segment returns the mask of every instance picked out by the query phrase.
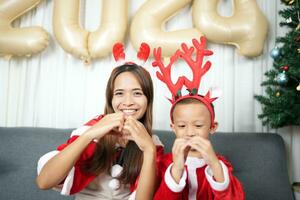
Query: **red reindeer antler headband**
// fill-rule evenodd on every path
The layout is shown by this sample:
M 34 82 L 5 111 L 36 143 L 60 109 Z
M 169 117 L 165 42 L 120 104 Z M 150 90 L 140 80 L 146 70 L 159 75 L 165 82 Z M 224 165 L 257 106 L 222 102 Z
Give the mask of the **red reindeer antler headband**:
M 122 43 L 116 43 L 113 47 L 113 54 L 115 61 L 119 62 L 120 61 L 124 61 L 125 59 L 124 47 Z M 139 51 L 137 54 L 137 58 L 144 63 L 145 62 L 146 62 L 149 56 L 150 52 L 150 48 L 148 44 L 144 43 L 143 42 L 140 46 Z M 129 61 L 128 61 L 124 63 L 126 63 L 130 64 L 135 62 Z
M 209 90 L 205 96 L 198 95 L 198 91 L 200 84 L 202 78 L 211 67 L 211 62 L 207 61 L 203 66 L 203 60 L 204 56 L 209 56 L 213 54 L 213 52 L 205 49 L 206 47 L 206 41 L 205 37 L 201 37 L 200 42 L 193 38 L 192 42 L 194 47 L 188 47 L 184 42 L 181 46 L 181 49 L 177 50 L 174 55 L 171 56 L 169 64 L 168 63 L 166 67 L 164 64 L 161 57 L 161 46 L 157 50 L 155 47 L 153 54 L 155 61 L 152 63 L 153 67 L 158 67 L 160 70 L 160 72 L 156 72 L 158 79 L 165 83 L 170 91 L 172 95 L 172 99 L 169 99 L 172 104 L 170 113 L 171 121 L 173 122 L 172 112 L 176 104 L 180 101 L 184 99 L 191 98 L 196 99 L 202 102 L 208 109 L 210 113 L 211 117 L 211 126 L 214 122 L 215 115 L 212 103 L 216 98 L 211 98 Z M 171 79 L 171 68 L 178 59 L 181 59 L 185 61 L 191 69 L 193 74 L 193 80 L 191 81 L 184 76 L 179 77 L 176 83 L 174 85 Z M 187 90 L 189 91 L 189 95 L 182 96 L 181 92 L 182 86 L 186 86 Z M 192 56 L 195 49 L 195 60 Z

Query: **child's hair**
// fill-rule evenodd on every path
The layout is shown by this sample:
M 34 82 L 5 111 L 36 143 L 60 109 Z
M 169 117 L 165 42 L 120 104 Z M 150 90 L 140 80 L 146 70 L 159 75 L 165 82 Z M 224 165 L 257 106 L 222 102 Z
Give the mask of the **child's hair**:
M 179 105 L 185 105 L 190 104 L 197 103 L 205 105 L 203 102 L 196 98 L 192 98 L 194 97 L 192 96 L 189 98 L 185 98 L 179 101 L 174 105 L 172 110 L 171 111 L 171 119 L 173 123 L 174 120 L 173 115 L 175 108 Z M 215 113 L 214 108 L 214 107 L 213 103 L 210 103 L 210 105 L 212 109 L 213 113 Z M 201 96 L 200 94 L 199 96 Z
M 121 73 L 125 72 L 129 72 L 133 74 L 137 79 L 141 87 L 143 92 L 147 99 L 147 107 L 144 116 L 139 120 L 145 127 L 148 133 L 152 136 L 152 118 L 153 96 L 153 85 L 151 77 L 147 70 L 140 66 L 136 64 L 132 63 L 127 63 L 115 68 L 112 72 L 107 84 L 106 91 L 106 102 L 104 114 L 109 114 L 114 112 L 112 105 L 112 101 L 114 88 L 114 84 L 115 80 Z M 86 172 L 95 174 L 97 175 L 101 173 L 105 172 L 109 173 L 114 162 L 116 158 L 115 139 L 112 135 L 107 134 L 98 142 L 93 159 L 84 168 Z M 134 183 L 136 179 L 140 172 L 142 164 L 143 158 L 143 154 L 134 141 L 129 141 L 124 150 L 123 155 L 123 169 L 119 179 L 123 184 Z

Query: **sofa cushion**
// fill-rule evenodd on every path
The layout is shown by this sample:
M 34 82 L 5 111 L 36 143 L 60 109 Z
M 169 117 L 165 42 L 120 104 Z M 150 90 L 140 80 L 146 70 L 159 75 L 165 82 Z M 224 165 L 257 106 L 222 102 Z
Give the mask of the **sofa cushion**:
M 58 145 L 66 140 L 69 136 L 70 130 L 53 129 L 43 128 L 0 128 L 0 200 L 63 200 L 72 199 L 74 198 L 61 195 L 56 191 L 50 190 L 44 191 L 39 189 L 35 184 L 35 180 L 37 173 L 37 162 L 40 157 L 47 152 L 53 150 Z

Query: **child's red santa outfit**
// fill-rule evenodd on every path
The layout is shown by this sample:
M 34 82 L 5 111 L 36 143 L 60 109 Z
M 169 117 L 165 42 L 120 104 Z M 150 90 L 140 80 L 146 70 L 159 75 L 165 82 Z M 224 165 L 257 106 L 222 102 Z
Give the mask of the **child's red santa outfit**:
M 233 169 L 229 162 L 222 156 L 217 156 L 221 165 L 224 177 L 224 182 L 219 182 L 215 181 L 212 171 L 203 159 L 195 157 L 187 157 L 185 164 L 185 169 L 179 183 L 176 183 L 171 174 L 171 168 L 173 164 L 172 155 L 171 153 L 163 156 L 159 159 L 160 161 L 158 168 L 158 175 L 160 183 L 158 190 L 156 192 L 154 199 L 159 200 L 165 199 L 170 200 L 174 199 L 183 200 L 242 200 L 246 198 L 241 183 L 232 174 Z M 213 52 L 205 49 L 206 47 L 206 42 L 204 37 L 200 37 L 201 43 L 194 39 L 193 41 L 194 47 L 188 48 L 186 44 L 182 44 L 182 50 L 177 50 L 175 54 L 170 58 L 170 62 L 166 67 L 163 63 L 161 57 L 161 48 L 155 49 L 153 54 L 155 59 L 153 63 L 153 67 L 159 67 L 160 72 L 157 72 L 158 79 L 165 83 L 172 94 L 172 99 L 170 99 L 172 106 L 170 114 L 172 123 L 173 122 L 172 113 L 175 106 L 181 100 L 190 98 L 199 100 L 201 102 L 205 105 L 210 113 L 211 121 L 211 126 L 213 126 L 215 115 L 212 103 L 216 98 L 211 97 L 211 92 L 209 92 L 204 96 L 198 95 L 198 88 L 199 88 L 202 76 L 209 70 L 211 63 L 208 61 L 202 66 L 204 56 L 208 56 L 213 54 Z M 178 80 L 174 85 L 170 76 L 172 64 L 179 59 L 183 59 L 191 69 L 193 73 L 193 80 L 191 81 L 182 75 Z M 181 91 L 184 84 L 189 92 L 188 95 L 182 96 Z M 195 59 L 192 58 L 192 54 L 196 48 Z
M 182 200 L 196 200 L 200 199 L 207 200 L 240 200 L 245 199 L 243 189 L 240 183 L 232 174 L 233 169 L 229 162 L 225 160 L 225 158 L 218 156 L 220 162 L 222 166 L 224 177 L 224 182 L 220 183 L 215 181 L 211 170 L 206 164 L 203 159 L 201 159 L 194 157 L 187 157 L 185 164 L 185 169 L 181 179 L 179 183 L 177 184 L 172 177 L 170 170 L 173 164 L 172 158 L 172 154 L 165 154 L 161 159 L 161 164 L 159 167 L 159 172 L 162 176 L 162 180 L 158 190 L 157 191 L 154 200 L 166 199 L 171 200 L 175 199 Z

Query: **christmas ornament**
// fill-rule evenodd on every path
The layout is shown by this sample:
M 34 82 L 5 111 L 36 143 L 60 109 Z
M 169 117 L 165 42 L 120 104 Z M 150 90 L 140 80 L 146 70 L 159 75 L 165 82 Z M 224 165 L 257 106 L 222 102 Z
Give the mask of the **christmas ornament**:
M 283 72 L 277 75 L 276 80 L 279 85 L 282 86 L 286 85 L 286 84 L 288 81 L 288 77 L 285 72 L 284 70 Z
M 270 55 L 273 59 L 277 59 L 279 57 L 280 53 L 280 49 L 277 47 L 276 47 L 272 49 L 270 53 Z
M 286 66 L 282 66 L 281 69 L 285 71 L 288 71 L 289 68 L 288 65 L 284 65 Z
M 296 1 L 294 0 L 281 0 L 281 2 L 282 2 L 286 5 L 290 5 L 294 3 Z
M 294 3 L 296 1 L 292 0 L 291 0 L 287 3 L 290 5 Z
M 276 95 L 276 97 L 279 97 L 280 96 L 280 92 L 277 92 Z
M 292 18 L 290 16 L 287 20 L 286 18 L 286 23 L 291 23 L 292 22 Z
M 300 53 L 300 47 L 298 50 L 297 48 L 298 53 Z
M 300 82 L 299 84 L 296 88 L 297 91 L 300 91 Z
M 300 23 L 299 23 L 296 28 L 296 30 L 297 32 L 300 28 Z

